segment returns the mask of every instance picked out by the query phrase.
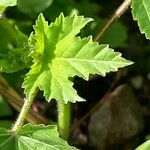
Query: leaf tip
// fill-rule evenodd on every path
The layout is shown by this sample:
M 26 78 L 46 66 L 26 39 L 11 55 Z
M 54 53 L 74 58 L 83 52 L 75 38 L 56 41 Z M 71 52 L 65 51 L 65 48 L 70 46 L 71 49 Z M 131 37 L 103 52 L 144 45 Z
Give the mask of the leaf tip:
M 40 22 L 45 22 L 45 19 L 43 14 L 41 13 L 40 13 L 36 21 L 36 25 Z
M 64 15 L 63 12 L 61 12 L 58 18 L 64 19 Z
M 128 64 L 129 65 L 133 65 L 135 63 L 133 61 L 127 60 Z

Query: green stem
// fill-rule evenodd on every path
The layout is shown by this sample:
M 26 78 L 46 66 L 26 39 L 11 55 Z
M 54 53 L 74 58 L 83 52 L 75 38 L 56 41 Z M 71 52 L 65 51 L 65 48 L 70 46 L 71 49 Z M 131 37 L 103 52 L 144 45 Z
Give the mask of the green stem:
M 65 104 L 61 102 L 57 102 L 58 108 L 58 124 L 60 135 L 64 140 L 67 140 L 69 138 L 70 132 L 70 121 L 71 117 L 70 108 L 70 103 L 66 104 Z
M 16 122 L 15 123 L 15 124 L 12 129 L 12 132 L 16 134 L 17 134 L 22 126 L 29 111 L 33 101 L 33 99 L 29 100 L 30 99 L 26 99 L 20 113 Z

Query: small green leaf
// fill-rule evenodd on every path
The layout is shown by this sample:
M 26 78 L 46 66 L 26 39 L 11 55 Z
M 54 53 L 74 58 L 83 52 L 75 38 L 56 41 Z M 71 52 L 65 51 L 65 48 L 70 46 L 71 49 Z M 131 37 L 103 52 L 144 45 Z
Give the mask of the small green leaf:
M 136 20 L 138 23 L 141 33 L 144 33 L 147 39 L 150 39 L 150 0 L 133 0 L 132 3 L 132 13 L 134 20 Z
M 2 13 L 5 9 L 7 7 L 11 6 L 15 6 L 17 4 L 17 0 L 0 0 L 0 13 Z
M 135 150 L 150 150 L 150 140 L 149 140 L 145 142 L 136 148 Z
M 132 62 L 128 61 L 121 57 L 121 54 L 109 48 L 108 45 L 100 45 L 96 42 L 93 42 L 91 37 L 86 38 L 82 39 L 78 36 L 76 36 L 85 25 L 93 19 L 89 18 L 85 18 L 82 16 L 75 16 L 64 17 L 62 13 L 56 20 L 55 22 L 50 25 L 45 21 L 44 16 L 40 15 L 34 27 L 35 33 L 32 33 L 30 37 L 29 44 L 32 48 L 30 56 L 33 58 L 33 63 L 34 63 L 31 67 L 31 69 L 27 75 L 23 84 L 27 98 L 32 99 L 30 98 L 34 95 L 37 88 L 44 91 L 44 95 L 48 101 L 54 98 L 65 103 L 69 102 L 83 101 L 83 99 L 77 95 L 77 92 L 73 88 L 73 83 L 67 78 L 76 76 L 76 75 L 88 80 L 89 74 L 99 74 L 105 76 L 107 72 L 113 71 L 117 71 L 119 67 L 123 67 L 132 64 Z
M 46 126 L 42 125 L 37 125 L 27 124 L 22 127 L 17 136 L 14 135 L 10 133 L 10 131 L 1 128 L 0 131 L 0 149 L 7 150 L 11 149 L 12 150 L 28 150 L 32 149 L 37 150 L 75 150 L 76 148 L 69 146 L 66 141 L 62 140 L 59 136 L 57 129 L 58 128 L 54 125 L 50 125 Z

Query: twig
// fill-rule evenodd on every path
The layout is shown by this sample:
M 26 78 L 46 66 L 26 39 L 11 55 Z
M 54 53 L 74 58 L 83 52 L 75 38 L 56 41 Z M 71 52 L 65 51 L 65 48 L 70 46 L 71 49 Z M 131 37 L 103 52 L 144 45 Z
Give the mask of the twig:
M 27 115 L 28 115 L 29 112 L 33 102 L 34 98 L 30 99 L 25 99 L 25 101 L 22 108 L 16 121 L 14 125 L 11 130 L 15 135 L 17 135 L 23 125 Z
M 100 30 L 99 34 L 96 36 L 95 41 L 99 41 L 103 35 L 112 23 L 119 18 L 120 18 L 120 16 L 124 14 L 124 12 L 128 9 L 131 4 L 131 1 L 133 0 L 124 0 L 124 1 L 113 14 L 108 20 L 102 29 L 103 30 Z

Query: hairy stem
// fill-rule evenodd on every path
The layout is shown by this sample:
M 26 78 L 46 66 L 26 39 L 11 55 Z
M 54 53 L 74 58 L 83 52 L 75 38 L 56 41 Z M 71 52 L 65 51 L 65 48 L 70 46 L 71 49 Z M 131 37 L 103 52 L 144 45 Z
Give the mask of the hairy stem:
M 16 134 L 17 134 L 22 126 L 29 111 L 33 101 L 33 97 L 32 99 L 26 99 L 20 113 L 16 122 L 15 123 L 15 124 L 12 129 L 12 132 Z
M 58 108 L 58 125 L 60 136 L 65 140 L 67 140 L 69 138 L 70 130 L 70 120 L 71 116 L 70 109 L 70 103 L 66 104 L 65 104 L 61 102 L 57 102 Z
M 101 31 L 100 29 L 100 31 L 97 36 L 96 35 L 95 41 L 99 41 L 105 32 L 109 27 L 116 19 L 120 18 L 120 16 L 124 14 L 124 12 L 128 9 L 131 4 L 131 1 L 133 0 L 124 0 L 124 1 L 118 8 L 114 13 L 108 20 L 102 29 Z

